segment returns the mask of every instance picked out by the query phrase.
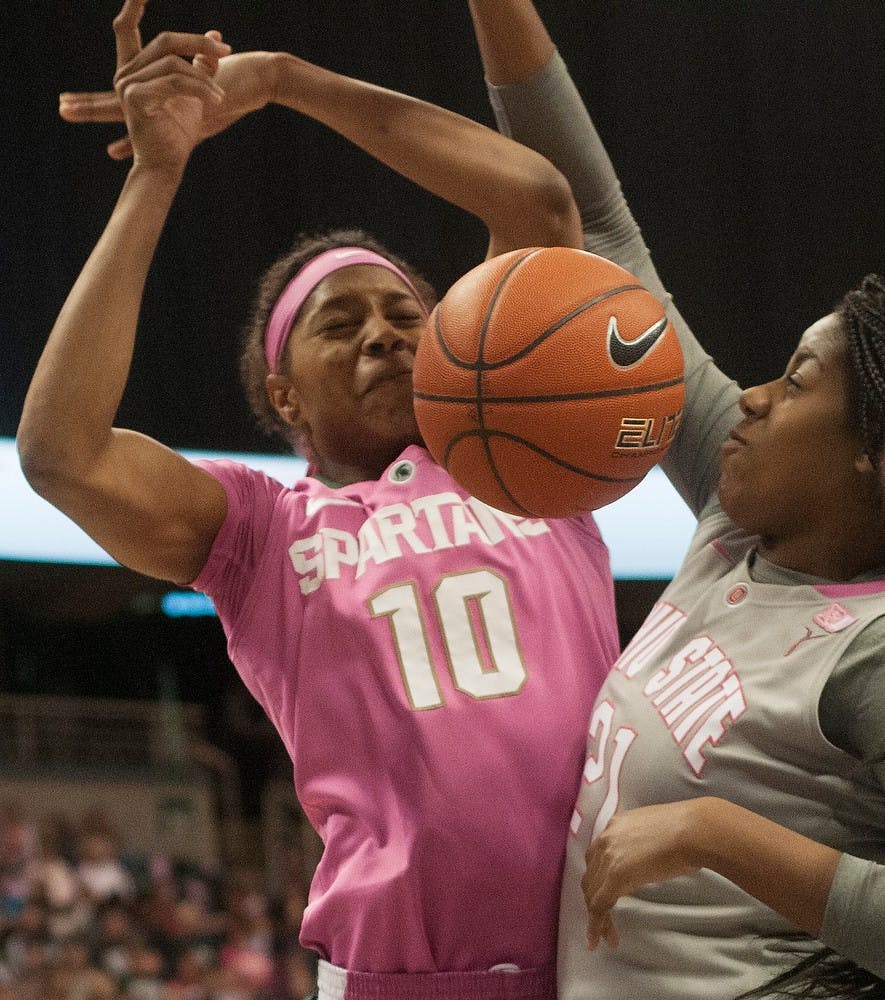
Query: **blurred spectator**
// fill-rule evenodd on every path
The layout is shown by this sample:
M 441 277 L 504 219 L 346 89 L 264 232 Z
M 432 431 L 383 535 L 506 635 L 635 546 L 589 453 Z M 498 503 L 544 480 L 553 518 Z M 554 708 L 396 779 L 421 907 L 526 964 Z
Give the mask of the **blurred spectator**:
M 82 822 L 77 845 L 78 855 L 77 875 L 81 884 L 96 903 L 115 897 L 129 899 L 134 893 L 134 884 L 131 876 L 121 859 L 117 835 L 109 821 L 99 812 L 94 812 Z
M 31 863 L 33 859 L 35 840 L 33 828 L 26 822 L 22 806 L 16 799 L 7 798 L 0 801 L 0 917 L 17 917 L 29 896 Z
M 75 841 L 65 837 L 69 822 L 55 816 L 35 831 L 14 802 L 3 807 L 3 872 L 14 876 L 4 883 L 7 905 L 0 915 L 0 1000 L 301 1000 L 314 989 L 316 958 L 298 944 L 298 935 L 306 900 L 299 869 L 293 868 L 294 881 L 286 881 L 276 899 L 270 898 L 259 872 L 243 868 L 224 878 L 193 863 L 160 857 L 142 858 L 142 874 L 136 882 L 122 859 L 134 856 L 100 813 L 92 812 L 79 825 Z
M 61 820 L 57 820 L 42 827 L 39 834 L 39 850 L 32 866 L 31 888 L 33 897 L 42 901 L 47 911 L 47 924 L 50 935 L 56 940 L 85 932 L 92 923 L 93 911 L 91 901 L 82 890 L 71 855 L 71 844 L 65 845 L 65 832 Z
M 195 948 L 182 952 L 179 956 L 172 976 L 168 983 L 166 1000 L 209 1000 L 208 986 L 209 982 L 209 973 L 213 963 L 207 962 L 205 952 L 200 949 Z
M 125 995 L 132 1000 L 164 1000 L 165 987 L 163 958 L 160 951 L 140 939 L 134 939 L 130 944 L 129 953 L 128 972 L 124 980 Z
M 97 910 L 95 924 L 95 934 L 93 942 L 93 958 L 98 967 L 120 982 L 130 972 L 129 951 L 130 945 L 135 935 L 135 927 L 132 914 L 128 905 L 121 900 L 114 899 L 105 903 Z
M 307 899 L 299 881 L 288 886 L 282 898 L 276 901 L 274 908 L 275 941 L 274 945 L 275 963 L 275 975 L 271 992 L 272 1000 L 300 1000 L 312 992 L 316 977 L 316 955 L 301 946 L 299 938 L 302 920 Z
M 114 1000 L 117 990 L 113 978 L 90 964 L 90 951 L 88 942 L 82 937 L 70 938 L 62 944 L 60 956 L 48 975 L 45 1000 Z
M 49 948 L 49 940 L 45 908 L 39 902 L 32 900 L 24 900 L 16 917 L 6 918 L 0 938 L 0 964 L 10 977 L 14 979 L 23 974 L 34 961 L 34 957 Z
M 237 913 L 228 913 L 228 932 L 219 951 L 219 966 L 231 975 L 230 981 L 245 991 L 248 997 L 253 992 L 269 988 L 273 979 L 272 940 L 269 923 L 266 918 L 246 917 Z
M 42 938 L 30 938 L 25 943 L 20 963 L 11 982 L 18 994 L 17 1000 L 45 1000 L 45 988 L 49 972 L 53 964 L 54 953 L 48 941 Z

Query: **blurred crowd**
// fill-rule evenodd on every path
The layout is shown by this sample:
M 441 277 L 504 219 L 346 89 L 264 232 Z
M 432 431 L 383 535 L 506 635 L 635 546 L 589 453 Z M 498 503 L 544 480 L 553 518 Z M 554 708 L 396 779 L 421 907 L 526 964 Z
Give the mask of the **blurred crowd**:
M 95 811 L 73 820 L 60 816 L 36 825 L 28 822 L 18 801 L 0 802 L 0 1000 L 300 1000 L 312 991 L 315 977 L 314 957 L 297 943 L 306 898 L 302 878 L 294 878 L 276 895 L 270 896 L 259 873 L 246 868 L 235 871 L 209 871 L 190 862 L 144 854 L 127 848 L 104 815 Z

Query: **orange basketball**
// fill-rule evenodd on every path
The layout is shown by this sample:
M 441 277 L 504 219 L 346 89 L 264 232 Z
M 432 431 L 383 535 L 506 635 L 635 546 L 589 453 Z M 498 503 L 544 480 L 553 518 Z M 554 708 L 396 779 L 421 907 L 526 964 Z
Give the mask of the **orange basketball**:
M 418 348 L 414 369 L 415 413 L 428 450 L 465 490 L 491 506 L 518 515 L 561 517 L 597 509 L 625 495 L 665 455 L 679 424 L 684 401 L 683 360 L 677 336 L 658 300 L 642 287 L 630 273 L 597 255 L 567 247 L 517 250 L 486 261 L 457 281 L 434 309 Z

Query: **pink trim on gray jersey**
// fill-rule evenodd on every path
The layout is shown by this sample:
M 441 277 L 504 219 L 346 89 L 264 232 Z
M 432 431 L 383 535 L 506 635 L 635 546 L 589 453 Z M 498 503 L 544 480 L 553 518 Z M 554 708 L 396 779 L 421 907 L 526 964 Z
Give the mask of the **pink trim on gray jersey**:
M 815 589 L 823 595 L 830 598 L 844 598 L 854 596 L 870 595 L 880 593 L 885 593 L 885 580 L 876 580 L 858 583 L 839 583 L 815 585 Z

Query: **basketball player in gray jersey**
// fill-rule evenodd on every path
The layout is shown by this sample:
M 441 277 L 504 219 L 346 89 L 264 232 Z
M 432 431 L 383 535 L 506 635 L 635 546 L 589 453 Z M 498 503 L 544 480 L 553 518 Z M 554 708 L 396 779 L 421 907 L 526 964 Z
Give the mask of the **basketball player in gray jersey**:
M 559 986 L 562 997 L 607 1000 L 631 998 L 729 1000 L 749 990 L 773 997 L 790 982 L 765 984 L 799 964 L 799 975 L 831 983 L 813 996 L 885 995 L 885 900 L 885 569 L 882 467 L 885 370 L 885 281 L 873 276 L 804 334 L 783 376 L 742 393 L 701 349 L 666 294 L 585 108 L 529 0 L 469 0 L 500 129 L 545 154 L 569 179 L 581 212 L 586 246 L 628 268 L 665 303 L 685 349 L 688 400 L 680 436 L 664 468 L 700 520 L 686 563 L 613 669 L 590 720 L 587 759 L 569 838 L 560 927 Z

